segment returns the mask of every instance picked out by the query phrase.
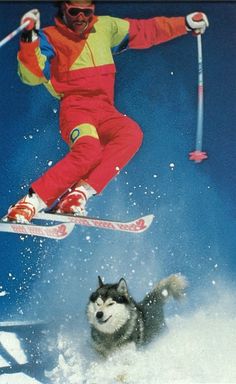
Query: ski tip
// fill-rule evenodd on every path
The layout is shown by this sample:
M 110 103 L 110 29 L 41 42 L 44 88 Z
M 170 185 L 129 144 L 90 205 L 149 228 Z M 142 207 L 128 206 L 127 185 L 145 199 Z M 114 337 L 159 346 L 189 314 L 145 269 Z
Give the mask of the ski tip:
M 134 233 L 141 233 L 147 230 L 150 226 L 154 218 L 154 215 L 150 214 L 150 215 L 143 216 L 131 222 L 127 223 L 118 223 L 118 228 L 121 230 Z
M 145 220 L 146 223 L 150 223 L 151 224 L 155 216 L 153 214 L 150 214 L 140 217 Z
M 142 230 L 144 231 L 149 228 L 152 223 L 155 216 L 153 214 L 149 214 L 149 215 L 144 216 L 140 219 L 144 220 L 145 224 L 145 228 Z
M 64 223 L 56 225 L 50 227 L 46 227 L 47 229 L 50 228 L 50 230 L 49 237 L 52 238 L 60 240 L 66 238 L 71 233 L 74 228 L 75 223 Z

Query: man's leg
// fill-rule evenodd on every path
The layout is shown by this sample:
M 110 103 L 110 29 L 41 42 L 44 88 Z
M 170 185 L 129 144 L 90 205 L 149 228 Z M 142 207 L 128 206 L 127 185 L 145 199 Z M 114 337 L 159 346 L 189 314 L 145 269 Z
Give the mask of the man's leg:
M 49 206 L 69 188 L 70 188 L 90 171 L 100 163 L 102 156 L 102 148 L 98 138 L 96 138 L 89 136 L 85 136 L 74 143 L 69 153 L 61 160 L 52 167 L 42 176 L 30 185 L 33 189 L 42 200 Z
M 114 109 L 108 113 L 109 118 L 104 121 L 98 128 L 104 147 L 101 161 L 84 179 L 79 181 L 68 194 L 67 194 L 62 198 L 57 206 L 57 212 L 66 213 L 71 213 L 81 215 L 86 215 L 85 205 L 89 197 L 96 194 L 102 190 L 109 182 L 127 163 L 136 152 L 140 146 L 142 141 L 142 133 L 140 128 L 134 121 L 121 114 Z
M 132 158 L 141 146 L 142 142 L 143 134 L 138 124 L 128 117 L 117 112 L 111 119 L 106 121 L 99 126 L 99 135 L 101 140 L 104 145 L 103 153 L 101 162 L 91 171 L 85 180 L 91 187 L 95 189 L 99 194 L 106 186 Z
M 71 131 L 71 139 L 72 145 L 71 150 L 66 156 L 47 171 L 38 179 L 32 183 L 29 194 L 9 209 L 7 216 L 9 220 L 21 222 L 29 222 L 32 218 L 40 209 L 51 206 L 56 199 L 64 193 L 67 189 L 71 187 L 86 175 L 101 161 L 102 153 L 102 148 L 95 127 L 88 124 L 81 124 Z

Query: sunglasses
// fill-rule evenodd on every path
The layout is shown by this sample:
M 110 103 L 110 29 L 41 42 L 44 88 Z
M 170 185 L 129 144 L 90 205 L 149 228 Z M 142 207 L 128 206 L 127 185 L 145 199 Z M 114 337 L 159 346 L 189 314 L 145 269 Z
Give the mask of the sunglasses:
M 85 8 L 80 8 L 72 6 L 66 5 L 66 7 L 65 9 L 68 15 L 72 17 L 76 17 L 77 16 L 81 13 L 83 13 L 85 17 L 88 17 L 92 15 L 93 13 L 93 9 Z

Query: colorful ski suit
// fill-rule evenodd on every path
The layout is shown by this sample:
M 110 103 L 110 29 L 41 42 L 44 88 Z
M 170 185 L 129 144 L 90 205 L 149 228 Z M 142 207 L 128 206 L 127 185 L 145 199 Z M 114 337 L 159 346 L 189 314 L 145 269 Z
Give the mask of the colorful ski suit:
M 60 129 L 62 137 L 70 147 L 70 152 L 31 185 L 33 189 L 45 203 L 49 206 L 70 187 L 81 180 L 86 181 L 97 193 L 101 192 L 113 177 L 125 166 L 138 150 L 142 142 L 142 132 L 138 124 L 128 117 L 119 112 L 114 106 L 114 93 L 115 69 L 113 55 L 129 48 L 134 49 L 144 49 L 169 40 L 187 33 L 184 17 L 175 17 L 171 18 L 159 17 L 144 20 L 122 19 L 106 16 L 94 16 L 93 20 L 85 34 L 82 38 L 67 27 L 59 18 L 55 18 L 55 26 L 50 26 L 40 30 L 38 39 L 32 42 L 21 42 L 18 55 L 19 69 L 19 74 L 23 82 L 30 85 L 43 84 L 51 94 L 60 100 Z

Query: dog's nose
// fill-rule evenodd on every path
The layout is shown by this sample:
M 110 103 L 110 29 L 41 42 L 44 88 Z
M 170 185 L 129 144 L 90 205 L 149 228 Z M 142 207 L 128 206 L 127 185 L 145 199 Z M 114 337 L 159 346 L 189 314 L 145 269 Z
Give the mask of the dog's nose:
M 103 312 L 102 311 L 98 311 L 96 314 L 96 316 L 99 320 L 100 319 L 103 317 Z

